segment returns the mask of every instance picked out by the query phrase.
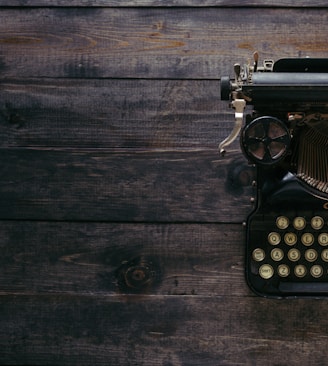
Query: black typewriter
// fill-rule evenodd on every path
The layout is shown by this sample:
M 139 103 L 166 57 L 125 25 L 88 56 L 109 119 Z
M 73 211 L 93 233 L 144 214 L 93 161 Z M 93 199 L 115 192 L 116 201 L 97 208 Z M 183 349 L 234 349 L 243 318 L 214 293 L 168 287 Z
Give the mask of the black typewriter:
M 301 58 L 295 59 L 265 60 L 260 67 L 258 60 L 258 53 L 254 53 L 254 61 L 245 65 L 234 64 L 234 79 L 227 77 L 221 77 L 221 99 L 230 101 L 230 105 L 235 111 L 235 125 L 231 133 L 219 146 L 220 153 L 224 155 L 226 147 L 240 134 L 241 149 L 251 164 L 255 164 L 257 173 L 255 184 L 257 192 L 256 207 L 246 222 L 246 276 L 248 284 L 255 293 L 268 297 L 328 296 L 328 59 Z

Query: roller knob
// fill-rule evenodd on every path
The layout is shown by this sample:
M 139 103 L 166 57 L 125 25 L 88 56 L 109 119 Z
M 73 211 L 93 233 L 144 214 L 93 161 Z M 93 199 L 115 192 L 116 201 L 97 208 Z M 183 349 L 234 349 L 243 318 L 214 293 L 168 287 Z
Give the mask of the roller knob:
M 221 100 L 230 100 L 230 96 L 232 89 L 231 85 L 230 78 L 226 76 L 222 76 L 224 77 L 221 77 Z

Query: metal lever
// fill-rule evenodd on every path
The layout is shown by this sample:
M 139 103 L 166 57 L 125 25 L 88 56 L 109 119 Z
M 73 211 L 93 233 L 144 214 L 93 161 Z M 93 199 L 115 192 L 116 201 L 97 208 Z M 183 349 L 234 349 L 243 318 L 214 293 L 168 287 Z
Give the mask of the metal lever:
M 234 127 L 229 136 L 222 141 L 219 145 L 219 151 L 222 156 L 225 154 L 225 147 L 231 144 L 237 137 L 241 129 L 243 121 L 244 110 L 246 106 L 246 101 L 243 99 L 235 99 L 231 104 L 232 106 L 235 110 L 235 123 Z

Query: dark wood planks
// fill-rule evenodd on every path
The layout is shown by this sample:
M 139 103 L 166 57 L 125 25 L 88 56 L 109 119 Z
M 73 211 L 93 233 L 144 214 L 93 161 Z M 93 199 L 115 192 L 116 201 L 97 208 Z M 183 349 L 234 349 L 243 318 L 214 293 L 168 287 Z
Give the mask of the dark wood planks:
M 0 218 L 5 219 L 64 220 L 119 221 L 174 222 L 178 221 L 205 222 L 241 222 L 252 209 L 251 198 L 254 194 L 254 189 L 251 185 L 253 178 L 253 172 L 239 152 L 223 159 L 216 152 L 198 150 L 170 152 L 142 151 L 109 153 L 105 150 L 75 150 L 71 151 L 47 149 L 2 149 L 0 153 L 1 164 L 0 173 Z
M 0 295 L 9 294 L 27 294 L 31 296 L 43 293 L 81 295 L 91 294 L 94 296 L 120 294 L 163 295 L 221 296 L 226 295 L 240 297 L 250 295 L 245 282 L 243 270 L 244 256 L 244 229 L 242 225 L 212 224 L 128 224 L 94 223 L 44 222 L 22 221 L 1 221 L 0 226 Z
M 310 366 L 325 365 L 327 358 L 327 332 L 328 322 L 322 311 L 323 302 L 303 300 L 285 301 L 263 299 L 245 296 L 242 301 L 237 297 L 155 296 L 84 296 L 41 295 L 36 297 L 26 296 L 2 296 L 0 307 L 0 355 L 2 362 L 8 365 L 54 365 L 132 365 L 203 365 L 207 366 L 220 365 L 255 365 L 259 364 L 288 366 L 302 364 Z
M 241 223 L 252 209 L 252 175 L 235 142 L 225 160 L 218 156 L 216 145 L 229 131 L 233 118 L 225 103 L 219 103 L 219 77 L 232 72 L 232 64 L 247 60 L 256 48 L 262 57 L 326 56 L 328 47 L 326 42 L 327 26 L 324 1 L 267 1 L 185 0 L 158 1 L 76 0 L 0 0 L 0 23 L 0 160 L 0 250 L 0 364 L 61 365 L 258 365 L 325 365 L 327 358 L 327 321 L 324 317 L 326 302 L 308 299 L 279 301 L 256 298 L 247 287 L 244 277 L 244 230 Z
M 89 8 L 0 9 L 0 70 L 2 78 L 52 77 L 101 78 L 132 78 L 217 79 L 223 75 L 231 73 L 232 65 L 236 62 L 246 62 L 255 50 L 259 51 L 262 58 L 296 57 L 300 56 L 325 57 L 328 50 L 326 39 L 328 28 L 325 12 L 321 8 L 301 9 L 274 9 L 241 7 L 237 10 L 225 8 Z
M 238 7 L 245 6 L 250 7 L 254 6 L 259 7 L 321 7 L 327 7 L 326 1 L 322 0 L 315 0 L 311 1 L 307 0 L 300 0 L 296 2 L 292 0 L 277 0 L 273 3 L 269 0 L 205 0 L 200 3 L 198 0 L 167 0 L 164 2 L 160 0 L 138 0 L 138 2 L 131 0 L 0 0 L 0 6 L 6 6 L 11 7 L 22 6 L 26 7 L 33 6 L 53 7 L 57 6 L 64 7 L 142 7 L 189 7 L 205 7 L 209 6 L 228 7 Z
M 8 81 L 2 84 L 0 108 L 0 131 L 4 137 L 1 143 L 4 148 L 0 153 L 4 162 L 2 169 L 2 218 L 19 218 L 67 220 L 170 221 L 226 221 L 233 218 L 241 222 L 251 209 L 250 198 L 254 193 L 250 187 L 252 174 L 241 154 L 232 151 L 239 146 L 236 141 L 225 159 L 220 157 L 216 149 L 219 142 L 229 134 L 233 121 L 233 111 L 228 109 L 228 105 L 219 101 L 219 85 L 218 81 L 200 80 L 181 81 L 167 80 L 58 80 Z M 34 150 L 14 149 L 10 147 L 38 147 Z M 221 198 L 213 200 L 215 193 Z M 134 149 L 143 150 L 136 154 Z M 85 150 L 90 147 L 98 150 Z
M 140 148 L 144 149 L 215 148 L 230 133 L 234 119 L 234 111 L 228 107 L 228 102 L 220 102 L 220 85 L 218 81 L 210 80 L 144 80 L 134 79 L 110 80 L 58 79 L 32 80 L 2 82 L 0 86 L 0 147 L 62 147 L 81 148 L 85 147 L 98 148 Z

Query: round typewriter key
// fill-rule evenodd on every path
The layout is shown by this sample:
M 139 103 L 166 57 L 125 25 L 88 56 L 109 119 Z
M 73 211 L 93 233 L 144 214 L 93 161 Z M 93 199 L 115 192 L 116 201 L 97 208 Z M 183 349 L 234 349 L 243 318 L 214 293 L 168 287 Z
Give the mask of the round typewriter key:
M 276 224 L 278 228 L 283 230 L 287 228 L 289 225 L 289 219 L 287 217 L 283 216 L 278 216 L 276 220 Z
M 319 233 L 318 240 L 319 244 L 322 246 L 327 246 L 328 244 L 328 233 L 321 233 L 320 235 Z
M 268 236 L 268 240 L 271 245 L 278 245 L 280 243 L 281 239 L 280 234 L 276 232 L 270 232 Z
M 321 257 L 323 261 L 328 262 L 328 249 L 324 249 L 321 254 Z
M 269 279 L 273 276 L 274 272 L 273 267 L 271 265 L 267 264 L 263 264 L 259 269 L 259 275 L 264 279 Z
M 314 236 L 310 233 L 304 233 L 301 237 L 301 239 L 302 243 L 306 246 L 311 246 L 314 242 Z
M 297 242 L 297 235 L 295 233 L 289 232 L 284 235 L 284 241 L 287 245 L 291 246 L 296 244 Z
M 288 265 L 282 264 L 278 266 L 278 273 L 280 277 L 287 277 L 289 275 L 290 271 L 289 267 L 287 266 Z
M 280 261 L 282 260 L 284 256 L 284 252 L 280 249 L 278 248 L 274 248 L 271 252 L 271 258 L 275 261 Z
M 313 277 L 318 278 L 322 276 L 323 274 L 323 268 L 319 265 L 315 265 L 311 267 L 310 272 Z
M 306 225 L 306 220 L 302 217 L 296 217 L 293 221 L 293 225 L 295 229 L 300 230 L 304 229 Z
M 307 272 L 307 270 L 305 266 L 303 265 L 298 265 L 296 266 L 295 267 L 294 272 L 297 277 L 301 277 L 300 278 L 305 276 Z
M 259 262 L 264 260 L 265 258 L 265 254 L 264 250 L 260 248 L 256 248 L 253 252 L 252 254 L 252 258 L 256 261 Z
M 288 251 L 288 256 L 289 260 L 294 262 L 299 260 L 301 256 L 300 251 L 297 249 L 292 249 Z
M 317 230 L 321 229 L 324 225 L 324 221 L 322 217 L 318 216 L 314 216 L 311 220 L 311 225 L 313 229 Z
M 318 256 L 318 254 L 316 250 L 312 249 L 309 249 L 305 251 L 305 259 L 310 262 L 312 262 L 316 260 Z

